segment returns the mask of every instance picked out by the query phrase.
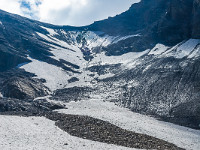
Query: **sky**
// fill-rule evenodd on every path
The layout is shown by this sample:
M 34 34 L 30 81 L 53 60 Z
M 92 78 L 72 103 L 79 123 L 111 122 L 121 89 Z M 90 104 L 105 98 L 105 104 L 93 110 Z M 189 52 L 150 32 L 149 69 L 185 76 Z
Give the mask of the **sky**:
M 127 10 L 133 3 L 137 3 L 141 0 L 1 0 L 0 5 L 0 9 L 13 13 L 21 15 L 26 17 L 44 22 L 50 23 L 58 25 L 66 25 L 79 26 L 88 25 L 96 21 L 108 18 L 108 17 L 117 15 Z

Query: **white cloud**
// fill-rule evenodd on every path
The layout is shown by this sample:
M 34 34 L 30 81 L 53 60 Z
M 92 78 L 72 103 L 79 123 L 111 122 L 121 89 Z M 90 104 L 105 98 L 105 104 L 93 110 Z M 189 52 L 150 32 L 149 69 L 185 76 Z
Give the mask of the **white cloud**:
M 0 5 L 0 9 L 10 12 L 16 14 L 23 15 L 22 10 L 21 12 L 19 0 L 1 0 Z
M 92 23 L 95 21 L 99 20 L 104 19 L 110 16 L 114 16 L 128 9 L 131 5 L 132 4 L 136 2 L 139 2 L 140 0 L 1 0 L 2 1 L 0 4 L 0 9 L 6 10 L 6 11 L 19 14 L 24 16 L 42 21 L 54 24 L 63 25 L 72 25 L 76 26 L 87 25 Z M 24 7 L 20 7 L 20 6 L 21 1 L 23 1 L 27 3 L 29 3 L 31 9 L 28 9 Z
M 22 12 L 23 14 L 23 16 L 28 17 L 34 19 L 38 19 L 36 20 L 40 19 L 39 14 L 39 10 L 40 12 L 38 5 L 40 2 L 41 4 L 41 0 L 19 0 L 19 4 Z M 29 5 L 29 6 L 28 8 L 24 6 L 22 2 L 23 2 Z

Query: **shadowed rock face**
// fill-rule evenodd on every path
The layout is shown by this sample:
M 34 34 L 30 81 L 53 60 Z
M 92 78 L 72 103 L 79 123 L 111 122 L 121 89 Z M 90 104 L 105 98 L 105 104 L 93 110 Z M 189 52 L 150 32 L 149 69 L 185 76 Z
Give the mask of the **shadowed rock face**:
M 200 18 L 199 20 L 200 16 L 200 0 L 194 0 L 193 8 L 193 12 L 192 25 L 193 29 L 192 27 L 193 30 L 192 31 L 192 37 L 195 38 L 200 38 Z
M 19 99 L 33 99 L 37 97 L 42 96 L 48 95 L 50 90 L 42 83 L 46 81 L 44 81 L 40 79 L 33 78 L 34 76 L 33 74 L 25 72 L 24 70 L 18 69 L 13 69 L 11 70 L 6 72 L 0 73 L 0 91 L 4 97 L 7 97 Z
M 51 103 L 43 99 L 37 100 L 38 101 L 26 100 L 22 100 L 10 98 L 0 98 L 0 115 L 16 115 L 33 116 L 40 116 L 43 112 L 47 112 L 58 109 L 63 109 L 64 107 L 63 105 Z
M 186 39 L 193 38 L 200 38 L 200 7 L 199 0 L 142 0 L 140 3 L 132 5 L 129 10 L 115 17 L 111 17 L 106 20 L 96 22 L 88 27 L 90 31 L 91 30 L 100 30 L 112 35 L 121 34 L 141 34 L 141 37 L 135 38 L 130 38 L 127 42 L 127 40 L 113 46 L 111 48 L 117 51 L 117 48 L 121 50 L 119 45 L 126 45 L 123 47 L 128 47 L 129 51 L 142 51 L 146 49 L 150 48 L 156 43 L 162 43 L 171 46 L 176 44 Z M 116 53 L 112 52 L 111 55 Z M 107 50 L 108 52 L 110 48 L 108 48 Z M 125 54 L 128 50 L 124 52 Z
M 38 97 L 46 95 L 48 95 L 49 91 L 49 89 L 42 84 L 39 80 L 31 78 L 19 77 L 12 77 L 4 82 L 2 88 L 2 94 L 6 97 L 21 99 L 29 99 Z
M 16 55 L 14 54 L 1 51 L 0 52 L 0 72 L 7 71 L 5 70 L 12 69 L 14 67 L 15 67 L 19 64 L 20 64 L 27 62 L 31 62 L 26 58 L 21 56 L 16 54 Z M 2 50 L 8 49 L 9 52 L 11 50 L 6 47 L 2 46 L 2 47 L 0 46 Z
M 102 21 L 98 21 L 91 25 L 89 27 L 90 30 L 96 30 L 103 31 L 110 34 L 130 34 L 143 32 L 145 30 L 149 27 L 150 27 L 158 21 L 163 17 L 166 11 L 169 4 L 169 0 L 142 0 L 140 3 L 134 4 L 131 6 L 129 10 L 115 17 L 111 17 L 107 19 Z
M 161 21 L 158 28 L 158 37 L 166 43 L 173 44 L 181 41 L 188 38 L 200 38 L 199 25 L 200 25 L 199 18 L 200 13 L 199 10 L 199 0 L 183 0 L 185 1 L 179 0 L 172 0 L 166 12 L 165 16 Z

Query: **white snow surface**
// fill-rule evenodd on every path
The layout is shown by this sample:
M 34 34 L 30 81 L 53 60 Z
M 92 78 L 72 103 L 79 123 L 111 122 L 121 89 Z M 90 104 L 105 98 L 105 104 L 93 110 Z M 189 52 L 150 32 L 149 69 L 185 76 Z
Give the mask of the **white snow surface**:
M 0 98 L 3 98 L 3 96 L 1 92 L 0 93 Z
M 87 140 L 72 136 L 55 126 L 55 122 L 54 122 L 43 117 L 29 117 L 7 116 L 0 116 L 0 149 L 3 150 L 135 150 L 133 149 L 119 146 L 103 143 Z
M 166 51 L 169 47 L 166 46 L 162 44 L 157 44 L 149 53 L 149 55 L 159 55 Z
M 180 46 L 178 47 L 177 52 L 177 58 L 183 58 L 184 56 L 188 56 L 195 48 L 197 45 L 198 44 L 200 44 L 200 39 L 191 39 L 187 41 Z
M 200 41 L 198 45 L 198 47 L 197 45 L 191 54 L 190 52 L 190 56 L 189 54 L 188 58 L 195 58 L 200 57 Z
M 49 42 L 51 42 L 66 48 L 67 50 L 69 48 L 70 50 L 71 46 L 65 42 L 54 37 L 50 35 L 45 35 L 41 33 L 37 32 L 36 32 L 40 37 L 48 41 Z M 46 42 L 45 44 L 47 44 Z
M 186 56 L 189 58 L 194 58 L 200 56 L 200 51 L 199 53 L 200 46 L 197 45 L 200 44 L 200 40 L 195 39 L 191 39 L 175 46 L 171 48 L 161 44 L 157 44 L 152 50 L 148 50 L 141 52 L 131 52 L 118 56 L 106 56 L 104 51 L 97 54 L 92 52 L 92 48 L 100 46 L 107 46 L 110 44 L 118 42 L 125 39 L 141 35 L 131 35 L 123 37 L 117 36 L 116 37 L 112 36 L 104 35 L 104 33 L 88 31 L 87 32 L 73 31 L 66 32 L 63 30 L 59 31 L 69 40 L 63 41 L 58 39 L 53 35 L 58 34 L 52 29 L 41 27 L 47 30 L 50 34 L 46 35 L 37 32 L 37 34 L 48 42 L 44 42 L 46 44 L 50 46 L 50 50 L 53 55 L 52 58 L 59 61 L 62 59 L 66 61 L 76 65 L 80 67 L 78 70 L 69 65 L 65 65 L 75 71 L 81 72 L 79 74 L 68 71 L 64 71 L 63 69 L 53 65 L 47 64 L 47 63 L 32 59 L 31 63 L 19 67 L 24 69 L 28 72 L 34 73 L 38 78 L 43 78 L 48 82 L 44 84 L 53 91 L 57 89 L 74 87 L 75 86 L 81 87 L 86 86 L 93 86 L 95 82 L 94 76 L 96 78 L 102 79 L 114 76 L 115 75 L 108 71 L 106 75 L 100 76 L 96 73 L 87 70 L 88 67 L 103 65 L 109 65 L 120 64 L 122 65 L 121 69 L 131 69 L 142 63 L 145 60 L 139 58 L 145 54 L 152 55 L 158 55 L 155 57 L 169 57 L 182 58 Z M 88 61 L 85 60 L 81 49 L 85 48 L 91 50 L 91 54 L 94 58 L 92 60 Z M 83 46 L 82 43 L 78 43 L 77 38 L 79 36 L 86 40 L 86 46 Z M 67 83 L 70 78 L 75 77 L 80 80 L 72 83 Z M 150 65 L 145 68 L 143 72 L 149 69 Z M 55 45 L 47 43 L 49 42 L 52 43 L 57 44 Z
M 46 30 L 47 30 L 47 33 L 48 31 L 51 36 L 58 35 L 60 35 L 56 32 L 54 31 L 56 30 L 48 28 L 43 26 L 39 26 L 42 28 Z
M 75 31 L 71 31 L 65 32 L 64 30 L 60 30 L 60 31 L 65 37 L 65 38 L 74 43 L 70 43 L 69 45 L 74 45 L 80 48 L 81 46 L 82 48 L 82 43 L 78 43 L 77 38 L 77 37 L 81 37 L 81 40 L 83 40 L 83 38 L 86 42 L 86 47 L 91 50 L 96 47 L 103 46 L 107 46 L 111 44 L 118 43 L 118 42 L 129 38 L 134 37 L 141 36 L 138 34 L 134 35 L 122 36 L 111 36 L 107 35 L 102 32 L 94 31 Z M 59 35 L 54 29 L 52 29 L 41 26 L 43 28 L 49 32 L 49 35 L 51 39 L 50 42 L 52 42 L 52 39 L 57 40 L 55 41 L 59 40 L 52 36 Z M 37 32 L 38 35 L 43 38 L 49 41 L 46 37 L 46 35 L 42 34 Z
M 108 78 L 115 76 L 115 74 L 111 73 L 106 73 L 108 74 L 101 75 L 97 78 L 99 79 L 103 79 Z
M 102 32 L 94 31 L 81 32 L 79 31 L 70 31 L 67 33 L 70 35 L 70 39 L 75 42 L 73 43 L 78 46 L 81 46 L 81 44 L 78 44 L 76 40 L 76 36 L 77 37 L 81 35 L 84 39 L 85 37 L 85 39 L 87 43 L 87 48 L 91 49 L 90 50 L 95 47 L 104 46 L 104 47 L 109 45 L 112 44 L 117 43 L 124 40 L 129 38 L 134 37 L 141 36 L 138 34 L 134 35 L 122 36 L 111 36 L 107 35 Z M 67 34 L 65 31 L 63 31 L 61 32 L 65 34 L 66 36 Z
M 163 56 L 168 57 L 172 56 L 176 58 L 180 59 L 185 57 L 192 58 L 191 56 L 196 57 L 194 54 L 200 54 L 199 53 L 193 53 L 195 51 L 197 46 L 200 44 L 200 39 L 189 39 L 189 40 L 178 44 L 167 51 L 165 52 Z M 189 55 L 191 54 L 192 54 L 192 52 L 193 54 L 194 55 Z
M 81 67 L 83 67 L 85 63 L 87 63 L 85 59 L 83 58 L 83 54 L 80 49 L 73 48 L 74 51 L 73 51 L 69 49 L 63 48 L 56 46 L 51 45 L 53 46 L 50 48 L 51 52 L 54 56 L 51 57 L 59 61 L 61 59 L 66 60 L 64 61 L 72 62 L 70 63 L 75 64 Z
M 108 46 L 116 37 L 106 35 L 102 36 L 99 35 L 99 32 L 96 32 L 88 31 L 82 35 L 84 36 L 84 37 L 87 42 L 87 46 L 90 50 L 91 49 L 95 47 L 102 46 Z M 77 37 L 80 33 L 81 32 L 70 32 L 71 34 L 71 36 L 73 36 Z
M 178 146 L 184 148 L 188 150 L 199 150 L 200 148 L 200 132 L 199 130 L 195 130 L 188 128 L 157 120 L 154 118 L 147 116 L 131 112 L 128 109 L 122 108 L 118 106 L 113 103 L 106 101 L 104 101 L 98 98 L 94 98 L 93 100 L 88 100 L 76 102 L 72 102 L 68 103 L 65 104 L 68 109 L 59 110 L 60 113 L 72 114 L 81 115 L 85 115 L 107 121 L 120 127 L 127 130 L 133 131 L 139 133 L 145 134 L 165 140 Z
M 147 51 L 141 52 L 132 52 L 119 56 L 106 56 L 105 53 L 94 54 L 94 59 L 91 61 L 86 61 L 82 52 L 79 44 L 74 41 L 76 41 L 76 37 L 80 34 L 84 36 L 87 42 L 87 48 L 91 49 L 98 46 L 106 46 L 113 42 L 113 41 L 117 42 L 121 40 L 135 36 L 140 36 L 138 35 L 132 35 L 124 37 L 112 37 L 107 35 L 99 36 L 103 33 L 93 32 L 89 31 L 84 33 L 76 31 L 66 33 L 65 31 L 62 31 L 62 34 L 66 35 L 68 39 L 70 37 L 73 42 L 75 43 L 71 44 L 53 37 L 56 33 L 53 29 L 49 29 L 45 27 L 41 27 L 47 30 L 51 34 L 47 35 L 37 32 L 38 35 L 49 42 L 55 43 L 56 45 L 45 43 L 50 46 L 50 51 L 55 56 L 51 56 L 53 59 L 58 60 L 62 59 L 71 63 L 79 66 L 79 69 L 74 69 L 69 65 L 65 65 L 75 71 L 81 72 L 79 74 L 68 71 L 64 71 L 62 68 L 44 62 L 29 58 L 32 62 L 25 64 L 20 65 L 19 67 L 24 69 L 28 72 L 34 73 L 38 78 L 42 78 L 46 80 L 45 84 L 49 89 L 53 91 L 57 89 L 74 87 L 75 86 L 81 87 L 82 86 L 93 86 L 91 82 L 95 82 L 94 78 L 89 75 L 94 74 L 86 69 L 94 65 L 117 64 L 122 64 L 125 66 L 139 57 L 147 53 Z M 103 79 L 109 77 L 114 76 L 114 74 L 108 72 L 108 74 L 101 76 L 95 75 L 96 78 Z M 72 83 L 68 83 L 68 80 L 74 76 L 80 80 Z
M 131 52 L 118 56 L 106 56 L 104 52 L 100 53 L 101 54 L 96 54 L 90 63 L 90 66 L 95 65 L 103 65 L 118 64 L 123 64 L 125 65 L 131 62 L 140 57 L 149 52 L 149 50 L 145 50 L 147 51 L 139 52 Z
M 60 46 L 56 46 L 52 44 L 48 44 L 50 47 L 51 52 L 54 56 L 51 57 L 57 60 L 58 60 L 62 59 L 72 63 L 81 67 L 83 67 L 85 63 L 87 63 L 85 59 L 83 58 L 83 54 L 80 49 L 80 48 L 75 45 L 71 45 L 67 43 L 66 42 L 55 38 L 51 36 L 47 36 L 43 34 L 39 33 L 37 33 L 39 36 L 48 41 L 56 44 Z
M 29 57 L 29 58 L 32 62 L 22 66 L 19 68 L 22 68 L 26 70 L 28 72 L 34 73 L 37 77 L 37 78 L 41 79 L 45 79 L 46 81 L 45 85 L 50 88 L 51 91 L 62 88 L 68 83 L 68 79 L 70 79 L 70 77 L 63 69 L 53 65 L 49 64 L 48 63 L 36 60 Z
M 143 71 L 143 73 L 147 71 L 151 66 L 151 65 L 152 64 L 148 65 L 147 66 Z
M 147 54 L 152 55 L 159 55 L 159 57 L 174 57 L 180 59 L 185 57 L 190 58 L 195 58 L 200 56 L 200 51 L 199 53 L 200 47 L 200 39 L 189 39 L 189 40 L 182 42 L 178 44 L 171 48 L 166 46 L 162 44 L 158 44 Z
M 42 78 L 46 80 L 46 81 L 45 85 L 52 91 L 56 90 L 57 89 L 68 88 L 76 86 L 82 87 L 80 86 L 92 86 L 90 82 L 91 82 L 93 78 L 88 75 L 92 73 L 88 71 L 84 71 L 87 66 L 88 62 L 83 58 L 83 54 L 80 49 L 80 48 L 75 45 L 70 45 L 64 41 L 57 39 L 54 37 L 50 35 L 47 36 L 43 34 L 39 33 L 37 33 L 39 36 L 48 41 L 56 44 L 61 46 L 56 46 L 51 44 L 47 44 L 50 46 L 51 53 L 55 56 L 51 56 L 53 59 L 58 60 L 62 59 L 76 65 L 80 67 L 80 69 L 75 69 L 68 65 L 65 65 L 75 71 L 81 72 L 79 73 L 81 74 L 77 74 L 67 71 L 65 71 L 61 68 L 54 65 L 48 64 L 48 63 L 29 58 L 32 62 L 20 67 L 24 69 L 28 72 L 34 73 L 37 77 L 38 78 Z M 79 81 L 72 83 L 68 84 L 68 80 L 72 78 L 72 77 L 76 77 L 80 80 Z
M 115 38 L 115 39 L 111 44 L 117 43 L 124 40 L 125 40 L 129 38 L 142 36 L 139 34 L 135 34 L 137 35 L 131 35 L 120 37 Z

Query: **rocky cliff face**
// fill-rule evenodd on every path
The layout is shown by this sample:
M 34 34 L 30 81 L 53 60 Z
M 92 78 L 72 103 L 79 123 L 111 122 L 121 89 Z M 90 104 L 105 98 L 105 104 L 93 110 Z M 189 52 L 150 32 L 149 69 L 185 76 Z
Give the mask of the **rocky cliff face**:
M 119 34 L 140 34 L 143 36 L 139 38 L 132 38 L 125 42 L 119 45 L 125 45 L 125 47 L 129 47 L 129 51 L 142 51 L 157 43 L 162 43 L 166 45 L 171 46 L 176 44 L 186 39 L 193 38 L 199 38 L 200 33 L 199 30 L 200 23 L 199 20 L 199 0 L 184 0 L 186 1 L 178 0 L 142 0 L 140 3 L 132 5 L 129 10 L 115 17 L 106 19 L 102 21 L 96 22 L 88 27 L 91 30 L 100 30 L 112 35 Z M 120 47 L 116 45 L 116 47 L 111 47 L 117 51 L 116 49 Z
M 192 14 L 193 12 L 192 25 L 193 29 L 192 32 L 192 37 L 196 38 L 200 38 L 200 18 L 199 20 L 200 16 L 200 1 L 198 0 L 194 0 L 193 6 L 193 10 Z
M 171 1 L 169 6 L 164 17 L 159 24 L 158 31 L 158 38 L 162 40 L 166 43 L 173 44 L 181 41 L 188 38 L 199 38 L 199 33 L 200 33 L 198 28 L 199 24 L 199 14 L 198 9 L 199 5 L 199 1 L 193 0 L 187 0 L 183 1 L 179 0 L 174 0 L 172 1 Z
M 26 99 L 33 99 L 37 97 L 48 95 L 50 91 L 46 86 L 44 86 L 43 82 L 45 82 L 44 80 L 36 79 L 35 79 L 33 74 L 28 73 L 19 69 L 18 70 L 14 69 L 11 70 L 6 72 L 4 72 L 0 73 L 0 86 L 1 84 L 0 90 L 1 94 L 5 96 L 3 97 L 15 98 L 23 100 Z

